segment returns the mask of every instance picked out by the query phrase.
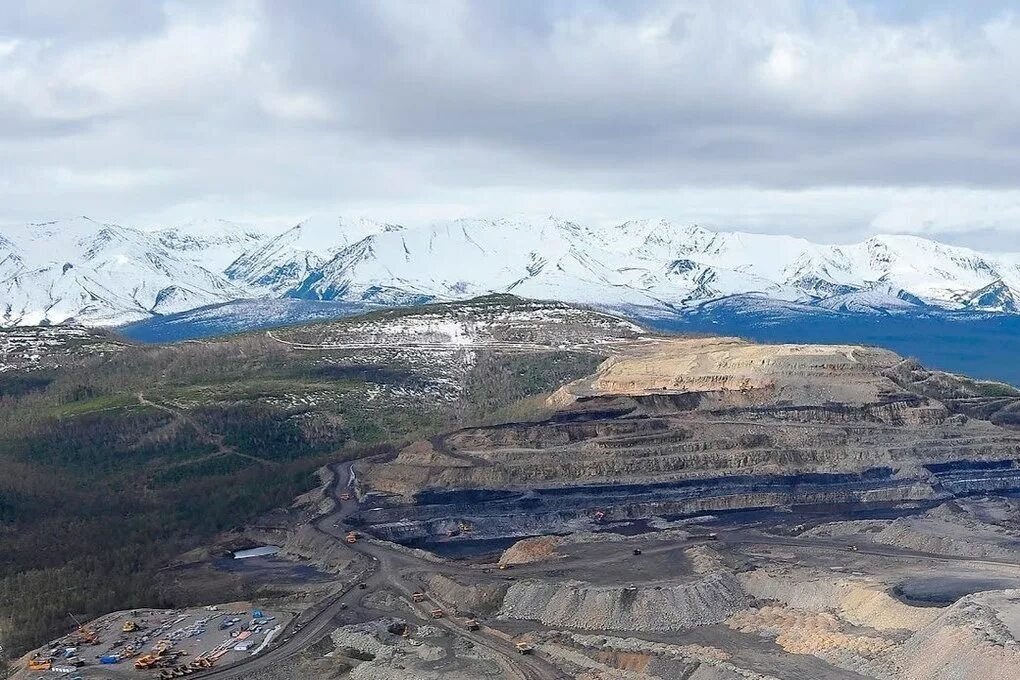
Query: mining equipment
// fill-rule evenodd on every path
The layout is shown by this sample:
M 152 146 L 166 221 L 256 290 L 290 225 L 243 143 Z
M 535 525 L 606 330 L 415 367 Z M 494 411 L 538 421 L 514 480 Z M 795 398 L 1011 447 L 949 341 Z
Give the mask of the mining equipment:
M 689 535 L 688 540 L 703 540 L 714 541 L 718 539 L 718 535 L 714 532 L 703 534 L 693 534 Z
M 135 661 L 134 666 L 137 669 L 147 669 L 157 665 L 160 661 L 164 653 L 163 649 L 157 649 L 152 652 L 140 657 Z
M 533 647 L 529 644 L 525 642 L 518 642 L 515 646 L 518 653 L 527 655 L 532 653 Z
M 419 603 L 424 601 L 425 597 L 424 593 L 419 591 L 420 592 L 415 592 L 411 595 L 413 602 Z
M 346 534 L 345 538 L 345 542 L 349 544 L 355 544 L 358 539 L 358 535 L 353 531 L 351 531 Z
M 94 645 L 99 643 L 99 637 L 95 630 L 87 627 L 72 614 L 68 613 L 69 617 L 79 626 L 73 635 L 78 645 L 85 644 L 90 644 Z
M 28 670 L 47 671 L 51 669 L 53 664 L 52 659 L 39 656 L 35 656 L 27 662 L 26 667 Z
M 431 617 L 435 619 L 444 618 L 445 614 L 443 610 L 439 608 L 435 608 L 430 611 Z

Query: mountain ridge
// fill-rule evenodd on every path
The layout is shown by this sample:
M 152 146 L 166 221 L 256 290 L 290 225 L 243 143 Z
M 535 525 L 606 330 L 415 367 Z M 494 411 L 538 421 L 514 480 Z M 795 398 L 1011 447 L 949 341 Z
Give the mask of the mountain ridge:
M 402 306 L 508 292 L 519 296 L 601 306 L 609 309 L 640 308 L 654 315 L 681 315 L 706 303 L 734 296 L 762 296 L 776 303 L 792 303 L 856 314 L 975 312 L 994 314 L 1020 314 L 1020 254 L 991 254 L 908 235 L 878 235 L 856 244 L 827 245 L 792 236 L 711 230 L 695 224 L 677 224 L 664 219 L 631 220 L 614 226 L 594 226 L 557 218 L 461 218 L 409 227 L 361 217 L 313 217 L 279 231 L 220 219 L 144 229 L 82 218 L 0 227 L 0 326 L 76 322 L 91 325 L 115 325 L 241 300 L 295 299 L 365 305 Z

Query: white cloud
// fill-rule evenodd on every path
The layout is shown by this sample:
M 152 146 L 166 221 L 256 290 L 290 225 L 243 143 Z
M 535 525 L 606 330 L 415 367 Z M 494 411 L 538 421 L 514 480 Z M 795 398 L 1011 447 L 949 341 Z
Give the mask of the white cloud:
M 1010 85 L 1020 76 L 1020 19 L 1006 11 L 970 15 L 964 7 L 887 17 L 866 5 L 780 1 L 743 5 L 703 1 L 626 4 L 611 2 L 348 2 L 168 1 L 143 7 L 109 1 L 87 17 L 87 26 L 69 10 L 0 9 L 0 221 L 49 218 L 55 210 L 127 221 L 167 216 L 277 218 L 326 210 L 371 213 L 404 221 L 482 213 L 555 212 L 593 221 L 659 215 L 733 228 L 795 232 L 821 240 L 849 240 L 879 230 L 954 235 L 994 231 L 1020 242 L 1016 187 L 1020 185 L 1020 92 Z
M 243 79 L 259 20 L 256 6 L 246 3 L 233 3 L 212 12 L 186 5 L 168 4 L 165 8 L 165 26 L 161 32 L 137 37 L 114 36 L 106 39 L 72 44 L 57 42 L 45 37 L 25 42 L 0 67 L 1 97 L 12 108 L 24 107 L 38 117 L 70 120 L 130 114 L 216 104 L 211 98 L 221 96 Z

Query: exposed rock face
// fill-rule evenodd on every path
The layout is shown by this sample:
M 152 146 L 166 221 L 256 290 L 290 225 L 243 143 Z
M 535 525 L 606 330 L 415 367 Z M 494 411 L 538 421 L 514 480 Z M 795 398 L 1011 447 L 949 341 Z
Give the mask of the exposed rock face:
M 1020 645 L 1015 644 L 1020 632 L 1020 623 L 1017 619 L 1016 604 L 1020 599 L 1020 590 L 1002 590 L 976 594 L 964 598 L 947 609 L 940 617 L 908 639 L 897 656 L 898 677 L 907 680 L 954 680 L 958 678 L 983 678 L 989 680 L 1009 680 L 1017 677 L 1017 670 L 1020 666 Z
M 368 487 L 413 496 L 416 509 L 392 508 L 366 515 L 380 535 L 397 540 L 418 540 L 452 533 L 462 519 L 473 526 L 471 537 L 537 535 L 589 528 L 595 515 L 609 521 L 804 504 L 851 505 L 908 501 L 933 504 L 958 495 L 1020 489 L 1020 433 L 981 418 L 983 402 L 996 402 L 991 412 L 1001 417 L 1007 395 L 967 379 L 928 371 L 885 350 L 856 346 L 760 345 L 730 338 L 636 340 L 615 346 L 616 353 L 592 375 L 559 388 L 549 399 L 555 414 L 546 420 L 465 429 L 405 449 L 394 462 L 365 468 L 363 478 Z
M 939 610 L 928 607 L 915 607 L 899 602 L 881 590 L 858 581 L 837 579 L 807 572 L 781 575 L 756 570 L 738 576 L 743 588 L 757 599 L 784 603 L 794 609 L 806 611 L 837 611 L 849 623 L 881 631 L 894 630 L 917 630 L 930 623 L 938 617 Z
M 604 363 L 594 375 L 561 388 L 551 399 L 558 405 L 565 405 L 579 398 L 608 395 L 638 397 L 662 394 L 695 394 L 709 396 L 716 406 L 761 404 L 787 402 L 802 405 L 818 405 L 835 403 L 868 404 L 877 402 L 897 386 L 880 373 L 900 361 L 894 353 L 881 349 L 841 345 L 761 345 L 733 338 L 662 339 L 613 357 Z
M 317 531 L 311 526 L 306 524 L 293 531 L 288 533 L 286 540 L 283 544 L 283 553 L 307 560 L 325 570 L 337 573 L 343 573 L 366 567 L 367 563 L 365 558 L 349 550 L 343 545 L 327 535 Z
M 640 630 L 673 631 L 719 622 L 748 606 L 751 600 L 731 574 L 718 570 L 690 582 L 659 587 L 596 586 L 588 583 L 570 581 L 557 584 L 525 581 L 513 584 L 507 594 L 500 615 L 505 618 L 538 620 L 547 625 L 589 630 Z
M 428 577 L 427 584 L 428 592 L 438 597 L 442 601 L 451 604 L 459 609 L 475 613 L 479 615 L 488 615 L 500 608 L 509 585 L 503 581 L 478 584 L 472 584 L 460 582 L 446 575 L 435 574 Z
M 969 498 L 963 501 L 951 501 L 919 515 L 882 520 L 868 520 L 825 524 L 808 531 L 806 535 L 827 537 L 865 535 L 875 542 L 935 554 L 1011 560 L 1020 552 L 1020 540 L 1011 528 L 1020 522 L 1020 503 L 1014 498 Z

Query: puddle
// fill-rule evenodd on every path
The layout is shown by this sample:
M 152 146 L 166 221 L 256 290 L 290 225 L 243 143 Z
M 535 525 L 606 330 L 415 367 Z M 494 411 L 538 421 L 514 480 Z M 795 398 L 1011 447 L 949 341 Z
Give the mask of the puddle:
M 893 595 L 902 602 L 916 606 L 946 606 L 969 594 L 990 590 L 1000 590 L 1020 587 L 1020 579 L 1000 578 L 945 577 L 926 577 L 907 580 L 893 588 Z
M 220 571 L 251 577 L 261 580 L 277 582 L 315 583 L 332 581 L 333 577 L 311 565 L 293 561 L 274 556 L 261 556 L 242 559 L 222 558 L 213 562 L 214 568 Z

